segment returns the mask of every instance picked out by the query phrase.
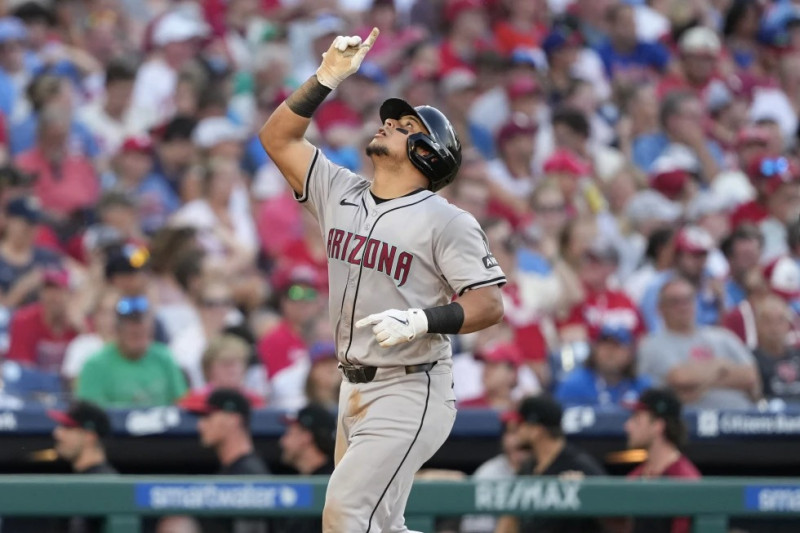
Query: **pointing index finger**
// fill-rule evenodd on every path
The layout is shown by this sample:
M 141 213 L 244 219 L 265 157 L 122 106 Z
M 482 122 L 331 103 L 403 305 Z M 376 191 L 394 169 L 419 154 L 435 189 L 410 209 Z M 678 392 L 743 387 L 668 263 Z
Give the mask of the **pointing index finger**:
M 377 27 L 373 27 L 372 31 L 364 42 L 362 43 L 361 47 L 371 48 L 379 35 L 380 31 Z

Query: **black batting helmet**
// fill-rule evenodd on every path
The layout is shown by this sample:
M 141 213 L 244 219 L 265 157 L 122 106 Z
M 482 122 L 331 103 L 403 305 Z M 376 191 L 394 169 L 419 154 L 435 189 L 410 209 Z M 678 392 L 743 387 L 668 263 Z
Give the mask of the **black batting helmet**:
M 407 115 L 414 116 L 420 120 L 429 133 L 414 133 L 408 136 L 408 156 L 413 165 L 429 179 L 431 190 L 435 192 L 449 184 L 455 179 L 461 163 L 461 144 L 450 122 L 442 112 L 432 106 L 419 106 L 415 108 L 402 99 L 392 98 L 385 101 L 380 108 L 380 116 L 382 123 L 390 118 L 395 120 Z M 417 151 L 418 146 L 428 152 L 424 155 Z

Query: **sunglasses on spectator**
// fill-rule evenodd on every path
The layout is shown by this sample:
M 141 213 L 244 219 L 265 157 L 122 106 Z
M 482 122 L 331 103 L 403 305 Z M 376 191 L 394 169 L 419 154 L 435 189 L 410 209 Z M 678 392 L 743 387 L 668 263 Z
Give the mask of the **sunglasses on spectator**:
M 765 159 L 761 162 L 759 170 L 761 175 L 768 178 L 784 174 L 789 170 L 789 161 L 784 157 L 778 157 L 780 158 L 769 159 Z
M 136 297 L 124 298 L 119 301 L 116 306 L 116 313 L 121 316 L 126 316 L 146 314 L 150 308 L 148 299 L 143 296 Z
M 288 299 L 292 301 L 313 301 L 317 299 L 318 293 L 315 289 L 299 285 L 293 285 L 288 289 L 287 294 Z

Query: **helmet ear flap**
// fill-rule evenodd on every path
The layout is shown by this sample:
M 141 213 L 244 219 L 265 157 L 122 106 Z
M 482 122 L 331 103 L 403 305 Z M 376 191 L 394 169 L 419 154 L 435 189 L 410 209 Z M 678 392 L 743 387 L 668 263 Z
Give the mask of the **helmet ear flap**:
M 412 163 L 430 182 L 430 190 L 435 192 L 449 183 L 452 179 L 443 179 L 443 176 L 448 174 L 452 166 L 452 162 L 448 163 L 447 158 L 451 156 L 447 151 L 437 143 L 429 136 L 423 133 L 416 133 L 409 136 L 407 141 L 408 153 L 409 158 Z

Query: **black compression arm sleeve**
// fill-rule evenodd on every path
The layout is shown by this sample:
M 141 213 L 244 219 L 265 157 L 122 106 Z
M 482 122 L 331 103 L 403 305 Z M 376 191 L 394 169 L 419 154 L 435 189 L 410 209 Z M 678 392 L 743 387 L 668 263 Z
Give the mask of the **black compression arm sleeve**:
M 287 106 L 296 114 L 305 118 L 310 118 L 332 90 L 320 83 L 317 79 L 316 75 L 313 75 L 299 88 L 286 99 Z
M 457 334 L 463 326 L 465 317 L 463 307 L 457 302 L 453 302 L 449 304 L 423 310 L 428 320 L 428 333 L 453 334 Z

